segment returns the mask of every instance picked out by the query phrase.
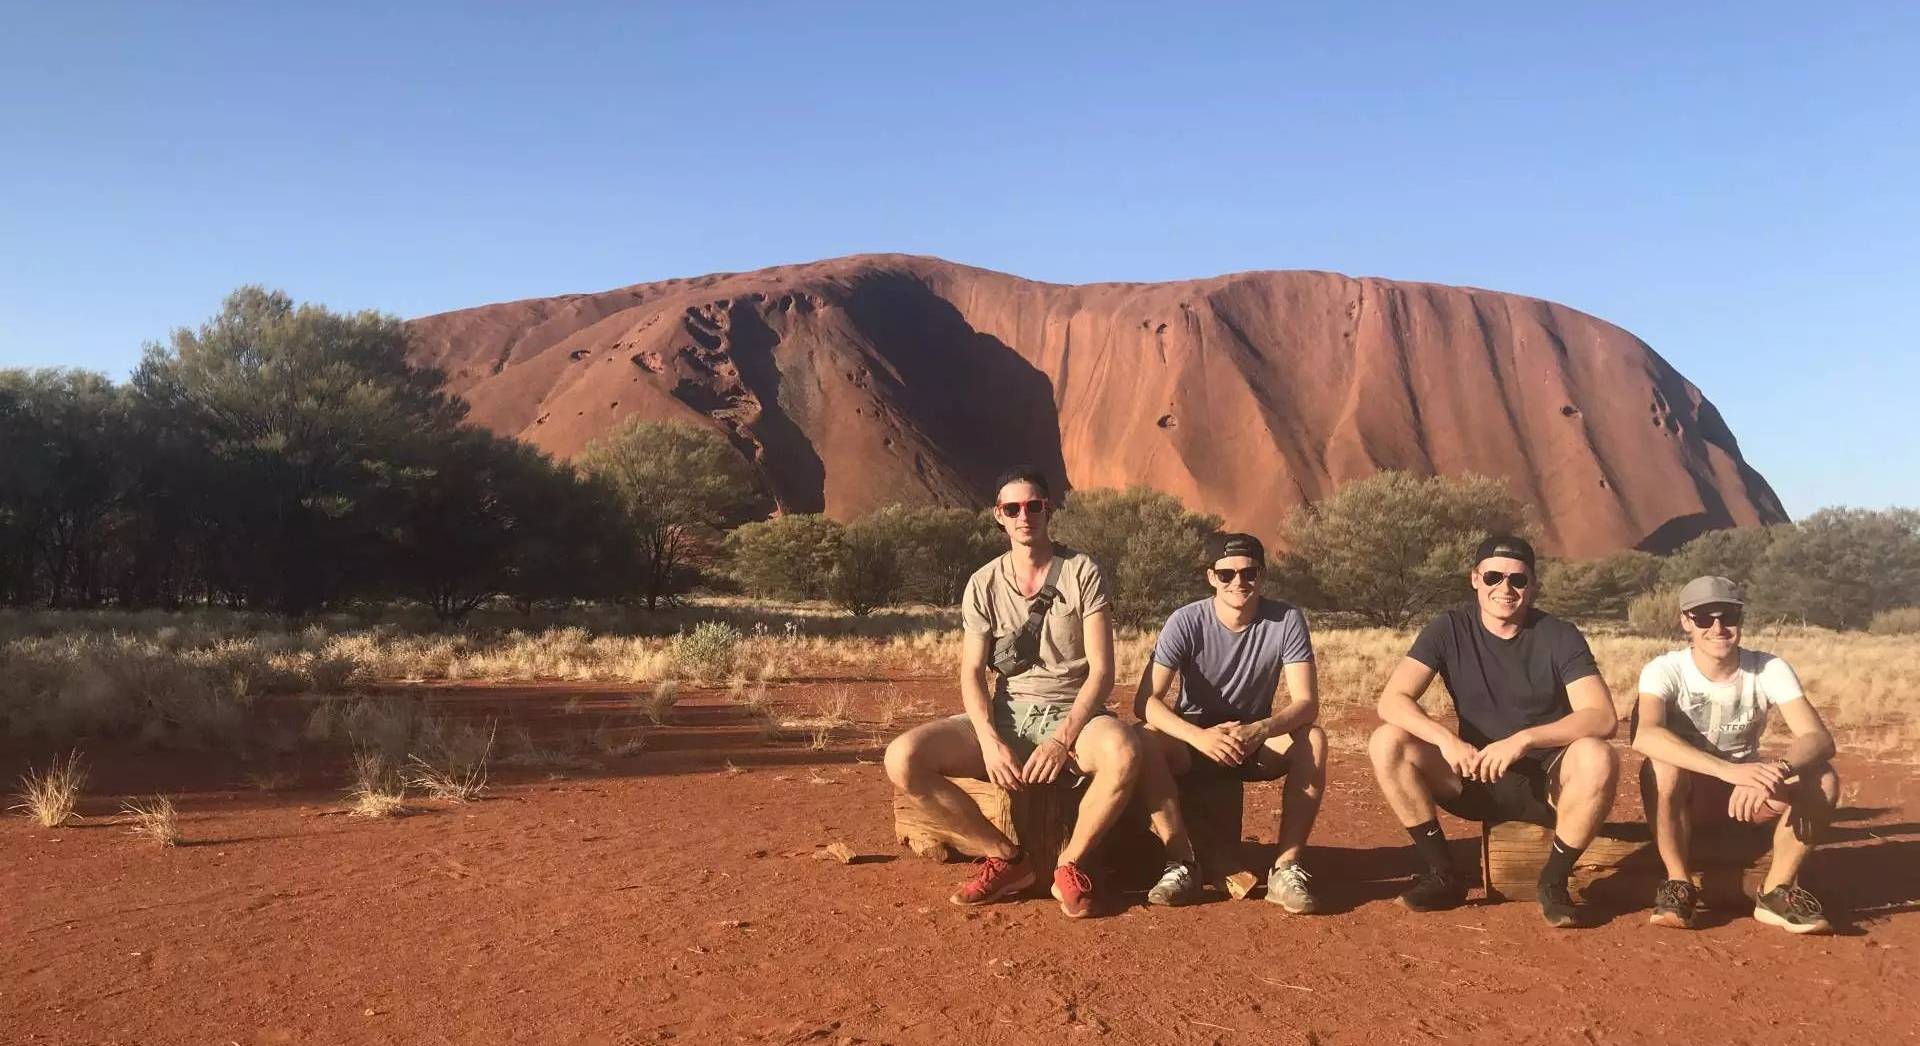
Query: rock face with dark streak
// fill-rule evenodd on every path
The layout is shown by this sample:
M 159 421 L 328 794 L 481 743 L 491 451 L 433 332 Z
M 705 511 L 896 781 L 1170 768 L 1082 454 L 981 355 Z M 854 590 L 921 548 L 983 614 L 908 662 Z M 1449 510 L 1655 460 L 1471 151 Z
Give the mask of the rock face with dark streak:
M 1634 335 L 1551 302 L 1486 291 L 1303 271 L 1247 273 L 1179 283 L 1055 286 L 924 257 L 879 255 L 639 285 L 604 293 L 496 304 L 413 321 L 416 361 L 440 367 L 479 423 L 569 457 L 631 415 L 713 427 L 755 462 L 780 507 L 850 518 L 890 502 L 982 505 L 992 476 L 1010 462 L 1033 461 L 1079 488 L 1145 483 L 1226 518 L 1229 525 L 1273 537 L 1291 508 L 1381 469 L 1502 476 L 1536 510 L 1543 549 L 1585 558 L 1632 546 L 1663 551 L 1706 529 L 1783 522 L 1787 515 L 1764 479 L 1741 459 L 1733 434 L 1700 392 Z

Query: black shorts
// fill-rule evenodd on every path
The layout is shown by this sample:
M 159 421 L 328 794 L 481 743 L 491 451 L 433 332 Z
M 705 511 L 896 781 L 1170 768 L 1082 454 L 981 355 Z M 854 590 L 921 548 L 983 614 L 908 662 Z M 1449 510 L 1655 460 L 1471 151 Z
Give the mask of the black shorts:
M 1564 749 L 1542 754 L 1540 759 L 1524 758 L 1518 761 L 1499 779 L 1491 784 L 1466 779 L 1460 794 L 1452 799 L 1437 802 L 1440 807 L 1461 819 L 1485 822 L 1522 821 L 1553 828 L 1556 822 L 1552 784 Z
M 1187 749 L 1189 756 L 1189 768 L 1180 778 L 1198 781 L 1226 779 L 1253 782 L 1278 780 L 1288 775 L 1291 760 L 1280 760 L 1277 766 L 1266 768 L 1259 766 L 1256 760 L 1248 760 L 1237 766 L 1226 766 L 1215 762 L 1190 745 L 1180 742 Z

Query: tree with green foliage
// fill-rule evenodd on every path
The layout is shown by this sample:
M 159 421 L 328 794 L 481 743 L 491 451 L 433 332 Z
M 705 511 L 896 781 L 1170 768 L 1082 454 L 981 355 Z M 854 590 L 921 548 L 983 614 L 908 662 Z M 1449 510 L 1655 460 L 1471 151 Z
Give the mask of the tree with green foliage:
M 1636 550 L 1625 550 L 1599 559 L 1583 561 L 1557 559 L 1546 561 L 1541 568 L 1541 589 L 1537 604 L 1545 611 L 1566 618 L 1624 620 L 1634 599 L 1659 585 L 1662 567 L 1660 559 L 1652 554 Z
M 405 329 L 397 318 L 368 311 L 344 316 L 310 304 L 296 307 L 287 295 L 247 286 L 227 297 L 220 313 L 197 330 L 176 330 L 170 346 L 151 345 L 133 380 L 134 390 L 169 424 L 172 438 L 207 459 L 204 478 L 218 487 L 197 506 L 208 534 L 219 543 L 218 582 L 246 599 L 288 614 L 303 614 L 371 581 L 368 574 L 383 565 L 384 525 L 377 506 L 394 503 L 392 486 L 417 480 L 426 444 L 450 434 L 464 416 L 465 404 L 441 391 L 439 373 L 409 363 Z
M 664 599 L 687 590 L 695 580 L 695 560 L 717 543 L 720 531 L 748 520 L 761 503 L 750 467 L 723 437 L 714 432 L 680 425 L 631 419 L 626 425 L 590 444 L 578 460 L 579 467 L 611 488 L 624 512 L 624 530 L 637 547 L 640 595 L 651 610 Z
M 49 606 L 94 605 L 102 598 L 115 529 L 121 524 L 132 488 L 137 453 L 127 396 L 99 374 L 73 370 L 0 371 L 0 433 L 7 449 L 0 459 L 0 533 L 6 551 L 0 553 L 0 583 L 15 602 L 42 602 Z
M 839 542 L 834 565 L 828 577 L 828 593 L 835 603 L 856 616 L 863 617 L 897 599 L 901 575 L 896 549 L 885 532 L 858 522 L 847 528 Z
M 1286 528 L 1289 551 L 1281 570 L 1311 581 L 1314 599 L 1327 608 L 1356 612 L 1374 624 L 1397 628 L 1466 596 L 1468 563 L 1475 545 L 1490 533 L 1524 533 L 1525 509 L 1501 480 L 1475 476 L 1423 478 L 1390 469 L 1340 487 L 1333 496 L 1295 511 Z
M 1779 526 L 1736 528 L 1708 531 L 1682 545 L 1662 561 L 1659 583 L 1666 586 L 1679 587 L 1698 576 L 1721 576 L 1746 584 L 1753 581 L 1761 562 L 1776 539 L 1792 529 L 1792 524 Z
M 839 558 L 841 541 L 846 528 L 823 514 L 787 514 L 763 521 L 745 523 L 728 534 L 726 540 L 730 573 L 747 594 L 765 598 L 788 599 L 815 599 L 827 597 L 828 580 Z
M 1161 623 L 1176 608 L 1208 593 L 1201 560 L 1205 538 L 1221 529 L 1220 517 L 1189 512 L 1176 497 L 1137 484 L 1124 490 L 1100 489 L 1076 491 L 1056 515 L 1051 527 L 1052 538 L 1089 555 L 1106 571 L 1117 623 L 1150 627 Z
M 862 517 L 855 525 L 878 534 L 893 550 L 899 573 L 898 598 L 902 601 L 957 606 L 968 577 L 1005 548 L 1005 538 L 986 513 L 959 508 L 909 507 L 893 504 Z
M 1753 587 L 1762 594 L 1769 615 L 1837 629 L 1867 628 L 1877 613 L 1904 606 L 1920 605 L 1920 509 L 1869 510 L 1830 507 L 1814 513 L 1777 536 L 1754 571 Z

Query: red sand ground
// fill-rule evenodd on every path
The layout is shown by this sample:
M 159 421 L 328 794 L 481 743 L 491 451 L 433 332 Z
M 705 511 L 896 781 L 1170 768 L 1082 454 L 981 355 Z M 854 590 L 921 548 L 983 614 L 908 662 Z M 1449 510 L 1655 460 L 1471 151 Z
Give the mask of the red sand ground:
M 1740 916 L 1691 934 L 1646 927 L 1645 899 L 1591 931 L 1550 932 L 1527 902 L 1416 916 L 1390 903 L 1410 854 L 1365 771 L 1359 721 L 1337 723 L 1333 781 L 1309 862 L 1338 913 L 1294 918 L 1256 899 L 1167 911 L 1128 904 L 1111 917 L 1069 924 L 1049 899 L 961 911 L 943 900 L 966 867 L 925 862 L 895 847 L 871 723 L 854 727 L 828 752 L 764 740 L 717 696 L 697 695 L 637 754 L 596 773 L 498 772 L 491 799 L 376 823 L 338 817 L 339 754 L 309 752 L 286 762 L 302 776 L 295 792 L 267 796 L 247 787 L 240 764 L 94 744 L 88 824 L 47 831 L 16 815 L 0 821 L 0 1039 L 8 1043 L 306 1043 L 977 1042 L 1376 1043 L 1443 1041 L 1607 1043 L 1656 1041 L 1806 1043 L 1913 1041 L 1920 924 L 1920 781 L 1910 769 L 1842 761 L 1849 808 L 1808 878 L 1832 908 L 1851 913 L 1835 937 L 1794 939 Z M 105 823 L 122 795 L 158 790 L 179 794 L 187 846 L 164 851 Z M 441 692 L 450 701 L 558 722 L 568 689 Z M 1249 793 L 1248 832 L 1271 842 L 1279 791 L 1266 784 Z M 955 701 L 944 683 L 898 684 L 943 709 Z M 862 856 L 852 866 L 812 857 L 813 850 L 839 840 Z M 601 690 L 572 721 L 590 723 L 618 706 Z M 45 751 L 0 751 L 8 779 Z M 858 709 L 870 721 L 881 684 L 857 684 Z M 1615 816 L 1632 817 L 1639 801 L 1628 784 Z M 1455 822 L 1448 827 L 1465 854 L 1472 832 Z

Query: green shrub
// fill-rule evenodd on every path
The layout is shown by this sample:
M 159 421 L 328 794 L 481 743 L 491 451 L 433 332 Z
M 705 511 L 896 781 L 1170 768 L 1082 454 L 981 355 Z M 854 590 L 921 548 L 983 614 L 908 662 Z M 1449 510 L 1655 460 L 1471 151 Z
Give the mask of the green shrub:
M 1636 597 L 1630 602 L 1627 613 L 1628 625 L 1635 633 L 1652 638 L 1671 639 L 1683 635 L 1679 623 L 1679 589 L 1675 587 L 1663 587 Z
M 1342 486 L 1334 495 L 1296 511 L 1286 529 L 1290 552 L 1275 573 L 1304 580 L 1311 588 L 1302 597 L 1328 609 L 1351 611 L 1378 625 L 1396 628 L 1469 594 L 1467 575 L 1473 549 L 1488 533 L 1523 533 L 1526 511 L 1501 480 L 1473 476 L 1425 478 L 1390 470 Z
M 696 624 L 692 630 L 677 637 L 672 650 L 672 659 L 676 674 L 687 679 L 711 682 L 723 681 L 732 673 L 742 635 L 734 626 L 723 622 L 708 621 Z
M 1176 498 L 1140 485 L 1123 491 L 1100 489 L 1077 492 L 1057 514 L 1051 532 L 1055 539 L 1090 556 L 1104 569 L 1114 605 L 1114 618 L 1122 625 L 1158 626 L 1176 607 L 1208 594 L 1201 559 L 1205 537 L 1221 528 L 1220 518 L 1189 512 Z
M 1551 560 L 1542 565 L 1539 607 L 1561 617 L 1581 619 L 1625 619 L 1633 599 L 1654 589 L 1659 582 L 1663 562 L 1651 554 L 1635 550 L 1626 550 L 1600 559 L 1587 561 Z
M 1744 583 L 1753 579 L 1761 562 L 1776 539 L 1792 529 L 1791 525 L 1783 526 L 1739 528 L 1709 531 L 1686 543 L 1661 562 L 1659 585 L 1677 588 L 1699 576 L 1722 576 Z
M 974 571 L 1005 549 L 1005 539 L 986 513 L 958 508 L 912 508 L 892 504 L 858 520 L 853 526 L 879 535 L 893 550 L 899 574 L 897 600 L 951 606 L 958 603 L 967 580 Z
M 1870 510 L 1831 508 L 1818 511 L 1785 531 L 1770 545 L 1756 570 L 1753 585 L 1770 616 L 1837 629 L 1865 629 L 1879 611 L 1920 604 L 1920 511 L 1910 509 Z
M 838 559 L 845 528 L 839 523 L 821 514 L 789 514 L 764 521 L 747 523 L 732 531 L 725 540 L 730 572 L 748 595 L 782 599 L 817 599 L 827 596 L 828 579 Z
M 857 523 L 848 529 L 840 543 L 834 566 L 828 579 L 829 593 L 835 604 L 862 618 L 878 607 L 895 601 L 900 583 L 900 572 L 897 553 L 887 534 Z

